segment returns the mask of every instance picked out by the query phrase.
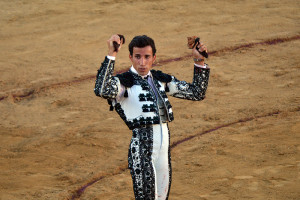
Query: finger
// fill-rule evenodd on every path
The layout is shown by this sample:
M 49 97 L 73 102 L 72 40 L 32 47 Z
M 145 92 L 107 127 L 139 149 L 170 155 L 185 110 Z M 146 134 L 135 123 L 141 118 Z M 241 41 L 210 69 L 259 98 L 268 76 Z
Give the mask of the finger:
M 115 41 L 116 42 L 119 44 L 120 44 L 120 37 L 117 35 L 113 35 L 110 39 L 111 42 Z
M 205 44 L 201 45 L 200 50 L 202 51 L 206 51 L 207 49 L 205 45 L 203 45 Z
M 204 44 L 200 42 L 199 41 L 198 48 L 201 49 Z
M 119 45 L 121 42 L 121 40 L 119 36 L 117 34 L 116 37 L 116 41 Z
M 123 44 L 121 40 L 120 39 L 120 44 L 118 49 L 120 50 Z
M 114 35 L 112 35 L 107 41 L 107 43 L 111 46 L 112 46 L 114 39 Z
M 198 45 L 194 45 L 193 50 L 197 50 L 195 49 L 198 48 Z

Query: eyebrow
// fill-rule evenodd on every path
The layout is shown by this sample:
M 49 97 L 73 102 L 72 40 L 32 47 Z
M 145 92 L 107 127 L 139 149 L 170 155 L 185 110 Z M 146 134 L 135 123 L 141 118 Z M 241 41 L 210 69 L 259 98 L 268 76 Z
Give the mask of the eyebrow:
M 141 56 L 141 54 L 137 53 L 136 53 L 133 55 L 138 56 L 136 55 Z M 145 54 L 145 56 L 151 56 L 151 54 Z

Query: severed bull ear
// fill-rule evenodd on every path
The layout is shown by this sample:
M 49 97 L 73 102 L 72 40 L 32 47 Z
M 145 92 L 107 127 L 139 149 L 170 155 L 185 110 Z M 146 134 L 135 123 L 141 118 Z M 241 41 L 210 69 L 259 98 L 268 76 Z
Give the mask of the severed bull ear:
M 113 43 L 114 47 L 114 51 L 117 52 L 118 52 L 118 50 L 120 46 L 120 44 L 118 44 L 118 43 L 114 41 Z M 125 37 L 123 35 L 119 34 L 118 35 L 120 38 L 121 43 L 124 44 L 125 42 Z
M 195 41 L 197 37 L 198 36 L 194 36 L 190 37 L 187 37 L 188 42 L 187 45 L 189 49 L 193 49 L 195 45 Z
M 204 51 L 200 52 L 199 48 L 197 46 L 200 42 L 200 37 L 194 36 L 190 37 L 187 37 L 188 42 L 187 45 L 189 49 L 193 49 L 196 45 L 196 50 L 203 56 L 206 58 L 208 58 L 208 55 L 206 51 Z

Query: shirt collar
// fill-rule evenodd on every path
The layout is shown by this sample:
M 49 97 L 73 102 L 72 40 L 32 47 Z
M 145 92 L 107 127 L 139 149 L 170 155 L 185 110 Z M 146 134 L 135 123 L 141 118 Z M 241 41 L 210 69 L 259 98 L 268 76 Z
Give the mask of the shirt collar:
M 139 75 L 135 68 L 132 66 L 131 66 L 130 70 L 134 73 L 142 77 L 142 78 L 146 78 L 144 77 L 148 76 L 152 77 L 151 71 L 149 70 L 148 74 L 143 76 Z

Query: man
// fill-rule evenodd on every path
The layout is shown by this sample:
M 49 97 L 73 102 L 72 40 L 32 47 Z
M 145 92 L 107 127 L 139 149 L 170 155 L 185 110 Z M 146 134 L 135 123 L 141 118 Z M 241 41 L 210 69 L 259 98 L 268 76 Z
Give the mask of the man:
M 145 35 L 134 37 L 129 46 L 129 57 L 132 63 L 131 69 L 127 72 L 113 76 L 114 65 L 116 56 L 122 45 L 122 41 L 118 35 L 114 35 L 107 41 L 108 49 L 108 53 L 98 72 L 94 91 L 96 95 L 108 99 L 112 111 L 113 107 L 133 133 L 129 148 L 128 159 L 128 165 L 132 176 L 134 193 L 136 200 L 163 200 L 168 199 L 171 182 L 170 136 L 167 122 L 173 121 L 173 116 L 172 107 L 167 96 L 168 95 L 184 99 L 194 100 L 198 101 L 204 99 L 209 77 L 209 68 L 204 62 L 204 57 L 194 47 L 192 54 L 195 62 L 194 67 L 194 76 L 192 84 L 187 82 L 178 80 L 173 76 L 151 69 L 156 57 L 156 50 L 154 42 L 151 38 Z M 206 47 L 201 42 L 198 46 L 201 52 L 207 51 Z M 113 44 L 115 41 L 121 46 L 116 50 Z

